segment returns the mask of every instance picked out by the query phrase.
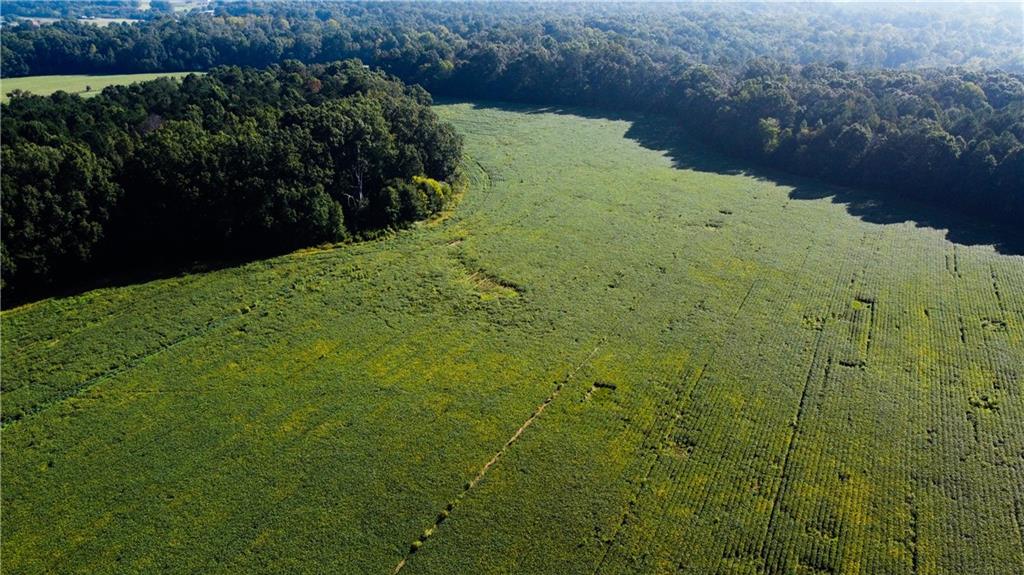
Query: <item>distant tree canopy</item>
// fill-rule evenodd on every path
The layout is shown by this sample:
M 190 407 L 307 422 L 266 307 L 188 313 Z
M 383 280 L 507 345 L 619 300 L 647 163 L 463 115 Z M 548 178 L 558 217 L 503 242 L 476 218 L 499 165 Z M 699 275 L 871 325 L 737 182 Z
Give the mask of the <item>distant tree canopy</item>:
M 290 57 L 307 63 L 353 57 L 442 95 L 650 111 L 673 117 L 683 128 L 722 150 L 795 173 L 909 197 L 1002 221 L 1019 222 L 1024 216 L 1024 79 L 1019 33 L 1020 5 L 923 6 L 763 5 L 475 3 L 217 2 L 213 12 L 102 28 L 68 21 L 40 27 L 24 24 L 6 28 L 1 49 L 4 75 L 196 70 L 224 64 L 264 66 Z M 937 65 L 947 68 L 904 68 Z
M 206 74 L 108 88 L 91 100 L 59 92 L 49 97 L 16 95 L 2 108 L 2 262 L 5 296 L 63 283 L 98 269 L 116 269 L 134 258 L 169 262 L 273 253 L 402 225 L 438 212 L 450 197 L 461 153 L 461 139 L 431 111 L 429 93 L 367 69 L 356 61 L 306 67 L 294 61 L 262 70 L 219 67 Z
M 14 17 L 37 18 L 125 18 L 133 19 L 160 16 L 163 7 L 160 5 L 168 3 L 155 0 L 150 3 L 149 9 L 144 8 L 142 0 L 3 0 L 3 17 L 8 18 Z
M 175 18 L 165 16 L 163 2 L 150 2 L 146 11 L 138 0 L 3 0 L 4 16 L 75 18 L 81 16 L 145 18 L 143 24 L 100 27 L 69 21 L 37 27 L 27 22 L 4 30 L 3 76 L 78 73 L 114 73 L 204 70 L 215 65 L 263 66 L 289 59 L 322 63 L 356 56 L 368 63 L 403 68 L 402 77 L 434 75 L 484 46 L 498 60 L 540 46 L 557 53 L 567 46 L 605 42 L 658 62 L 704 64 L 735 71 L 754 58 L 769 57 L 789 65 L 844 61 L 853 69 L 944 67 L 954 65 L 1024 71 L 1024 55 L 1020 50 L 1021 7 L 1016 4 L 891 4 L 709 3 L 577 2 L 570 3 L 436 2 L 351 2 L 334 0 L 220 1 Z

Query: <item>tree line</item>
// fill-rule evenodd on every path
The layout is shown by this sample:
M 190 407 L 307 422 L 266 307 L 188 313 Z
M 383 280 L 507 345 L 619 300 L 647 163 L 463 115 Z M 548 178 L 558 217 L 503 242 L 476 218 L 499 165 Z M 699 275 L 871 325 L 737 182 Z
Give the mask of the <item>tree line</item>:
M 4 0 L 3 5 L 3 17 L 8 20 L 16 20 L 20 18 L 114 18 L 135 19 L 152 18 L 173 13 L 173 6 L 169 0 L 153 0 L 146 5 L 140 0 Z
M 354 57 L 440 95 L 649 111 L 673 117 L 682 127 L 721 150 L 795 173 L 872 189 L 889 196 L 906 196 L 995 220 L 1019 222 L 1024 213 L 1021 184 L 1024 167 L 1024 74 L 995 68 L 1020 69 L 1018 6 L 984 6 L 954 10 L 932 7 L 879 7 L 744 5 L 689 6 L 683 5 L 428 3 L 421 4 L 305 2 L 221 2 L 213 14 L 151 20 L 142 24 L 99 27 L 69 22 L 39 27 L 21 24 L 3 33 L 3 73 L 129 72 L 205 69 L 215 65 L 264 65 L 290 58 L 308 62 Z M 953 62 L 971 65 L 905 69 L 910 66 Z
M 437 119 L 428 93 L 352 61 L 310 66 L 290 61 L 264 69 L 218 67 L 205 74 L 107 88 L 95 98 L 85 99 L 59 92 L 47 98 L 16 93 L 2 111 L 2 266 L 5 297 L 19 299 L 105 271 L 119 271 L 142 262 L 183 263 L 193 260 L 269 254 L 401 226 L 439 211 L 451 199 L 461 155 L 461 140 L 450 125 Z
M 244 65 L 261 67 L 288 59 L 322 63 L 356 56 L 367 62 L 396 62 L 414 60 L 428 69 L 442 60 L 450 61 L 468 43 L 494 43 L 503 51 L 517 44 L 541 41 L 548 45 L 601 35 L 628 50 L 649 55 L 655 61 L 679 60 L 735 70 L 756 57 L 770 57 L 784 64 L 809 64 L 841 60 L 858 69 L 970 66 L 1024 72 L 1024 55 L 1020 50 L 1020 5 L 980 3 L 938 6 L 926 3 L 889 5 L 757 3 L 663 3 L 341 2 L 334 0 L 273 1 L 219 1 L 189 14 L 167 17 L 163 3 L 150 2 L 147 10 L 136 0 L 4 0 L 4 16 L 43 16 L 72 18 L 82 15 L 149 19 L 140 26 L 120 25 L 97 27 L 71 20 L 50 25 L 15 24 L 4 30 L 3 76 L 79 73 L 114 73 L 204 70 L 215 65 Z

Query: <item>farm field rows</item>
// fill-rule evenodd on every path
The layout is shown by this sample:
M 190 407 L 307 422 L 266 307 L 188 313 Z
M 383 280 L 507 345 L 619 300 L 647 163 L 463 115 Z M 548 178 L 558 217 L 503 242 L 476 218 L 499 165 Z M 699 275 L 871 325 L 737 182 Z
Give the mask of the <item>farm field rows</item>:
M 87 98 L 98 95 L 106 86 L 128 84 L 151 80 L 162 77 L 182 78 L 191 72 L 178 72 L 176 73 L 156 73 L 113 75 L 67 75 L 35 76 L 16 78 L 4 78 L 1 83 L 2 87 L 3 101 L 7 101 L 9 94 L 15 90 L 22 90 L 45 96 L 61 90 Z M 87 86 L 92 89 L 86 91 Z
M 660 150 L 656 119 L 486 104 L 453 103 L 436 108 L 465 135 L 470 190 L 449 216 L 373 242 L 307 250 L 238 267 L 51 299 L 2 313 L 3 566 L 11 573 L 247 572 L 450 573 L 1020 573 L 1024 562 L 1024 257 L 949 242 L 940 230 L 863 221 L 829 198 L 836 190 L 802 180 L 793 185 L 742 173 L 696 146 Z

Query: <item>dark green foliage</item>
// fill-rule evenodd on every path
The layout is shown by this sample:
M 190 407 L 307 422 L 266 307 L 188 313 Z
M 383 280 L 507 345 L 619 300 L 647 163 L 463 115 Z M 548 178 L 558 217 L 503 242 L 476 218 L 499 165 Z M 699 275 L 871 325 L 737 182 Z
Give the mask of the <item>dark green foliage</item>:
M 3 3 L 3 15 L 7 17 L 56 18 L 145 18 L 153 14 L 143 8 L 139 0 L 6 0 Z M 150 9 L 159 13 L 169 6 L 169 2 L 157 0 L 150 3 Z
M 1019 49 L 1020 6 L 927 7 L 907 6 L 676 5 L 428 3 L 418 5 L 321 2 L 224 2 L 213 13 L 153 20 L 140 25 L 102 28 L 67 21 L 44 27 L 14 26 L 4 34 L 3 67 L 5 75 L 207 69 L 216 64 L 265 65 L 291 58 L 312 62 L 354 57 L 443 95 L 559 105 L 583 105 L 656 112 L 672 117 L 694 134 L 728 152 L 795 173 L 876 190 L 1013 223 L 1024 217 L 1019 163 L 1024 139 L 1024 80 Z M 429 148 L 417 154 L 391 150 L 401 162 L 422 161 L 424 173 L 451 172 L 451 155 L 433 156 Z M 400 121 L 385 104 L 385 114 L 393 125 L 431 126 L 433 121 Z M 441 129 L 433 130 L 440 142 L 454 137 Z
M 543 63 L 567 50 L 597 62 L 590 48 L 597 42 L 613 41 L 617 52 L 601 55 L 604 68 L 575 70 L 574 80 L 593 81 L 627 93 L 638 86 L 614 84 L 612 72 L 628 72 L 633 53 L 640 52 L 672 66 L 694 62 L 734 69 L 755 58 L 767 56 L 788 64 L 838 63 L 853 68 L 911 68 L 978 64 L 1021 71 L 1019 6 L 975 3 L 970 5 L 801 5 L 782 3 L 693 4 L 687 3 L 559 3 L 444 2 L 412 3 L 345 2 L 330 0 L 255 2 L 230 0 L 215 3 L 212 16 L 201 9 L 175 19 L 164 17 L 163 2 L 150 2 L 150 10 L 126 12 L 109 4 L 131 7 L 132 1 L 4 0 L 4 15 L 65 17 L 90 16 L 149 18 L 142 27 L 116 26 L 101 28 L 71 21 L 40 27 L 24 24 L 5 32 L 5 42 L 29 66 L 27 72 L 9 68 L 5 55 L 3 75 L 192 70 L 222 64 L 264 66 L 288 58 L 320 62 L 355 56 L 380 63 L 405 77 L 453 77 L 465 63 L 481 83 L 493 80 L 501 65 L 524 49 L 532 51 L 531 64 Z M 531 50 L 542 45 L 549 53 Z
M 415 203 L 402 193 L 396 205 L 384 188 L 396 186 L 419 190 L 428 182 L 452 180 L 459 160 L 461 140 L 429 110 L 429 95 L 351 62 L 309 67 L 292 62 L 265 70 L 219 68 L 205 76 L 187 76 L 181 83 L 168 79 L 112 88 L 89 101 L 59 93 L 47 98 L 18 95 L 3 110 L 3 270 L 5 287 L 19 295 L 73 278 L 83 272 L 87 263 L 120 270 L 134 256 L 144 261 L 168 262 L 277 253 L 298 247 L 344 239 L 347 235 L 422 219 L 442 209 L 446 196 Z
M 110 211 L 120 197 L 120 188 L 110 180 L 110 166 L 79 142 L 67 142 L 54 146 L 26 142 L 17 146 L 4 146 L 2 152 L 3 269 L 4 287 L 10 287 L 12 277 L 29 282 L 49 277 L 65 267 L 77 267 L 93 258 L 96 247 L 103 237 L 103 230 L 110 218 Z
M 695 144 L 658 148 L 651 137 L 664 119 L 636 114 L 592 118 L 535 107 L 460 103 L 436 109 L 465 135 L 469 192 L 453 216 L 377 242 L 308 250 L 223 269 L 54 298 L 0 313 L 3 573 L 287 574 L 292 573 L 392 574 L 404 559 L 399 575 L 912 574 L 1020 575 L 1024 546 L 1017 535 L 1024 511 L 1024 258 L 954 241 L 971 222 L 960 217 L 941 230 L 856 216 L 829 199 L 797 199 L 787 177 L 721 173 L 725 160 Z M 837 189 L 808 180 L 800 184 L 804 197 L 823 198 Z M 688 157 L 688 170 L 675 169 L 666 157 Z
M 170 14 L 174 12 L 174 7 L 170 0 L 151 0 L 150 3 L 149 8 L 153 15 Z

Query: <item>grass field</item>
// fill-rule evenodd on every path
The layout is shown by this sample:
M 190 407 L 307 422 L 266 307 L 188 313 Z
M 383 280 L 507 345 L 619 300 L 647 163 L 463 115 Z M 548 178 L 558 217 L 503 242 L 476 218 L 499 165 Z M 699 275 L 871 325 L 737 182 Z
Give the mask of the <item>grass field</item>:
M 485 105 L 453 104 L 437 108 L 465 134 L 471 189 L 450 216 L 375 242 L 305 251 L 248 265 L 43 301 L 3 313 L 3 570 L 12 573 L 582 573 L 1010 574 L 1024 572 L 1024 257 L 948 242 L 944 232 L 907 223 L 873 224 L 830 198 L 843 190 L 745 175 L 696 147 L 658 150 L 656 120 L 610 118 Z
M 18 89 L 27 91 L 39 95 L 48 95 L 60 90 L 86 97 L 91 97 L 101 92 L 103 88 L 112 85 L 120 85 L 151 80 L 165 76 L 178 78 L 186 76 L 189 72 L 163 73 L 91 76 L 87 75 L 68 75 L 36 76 L 17 78 L 4 78 L 1 82 L 3 102 L 7 101 L 11 92 Z M 91 87 L 90 91 L 86 92 L 86 86 Z

